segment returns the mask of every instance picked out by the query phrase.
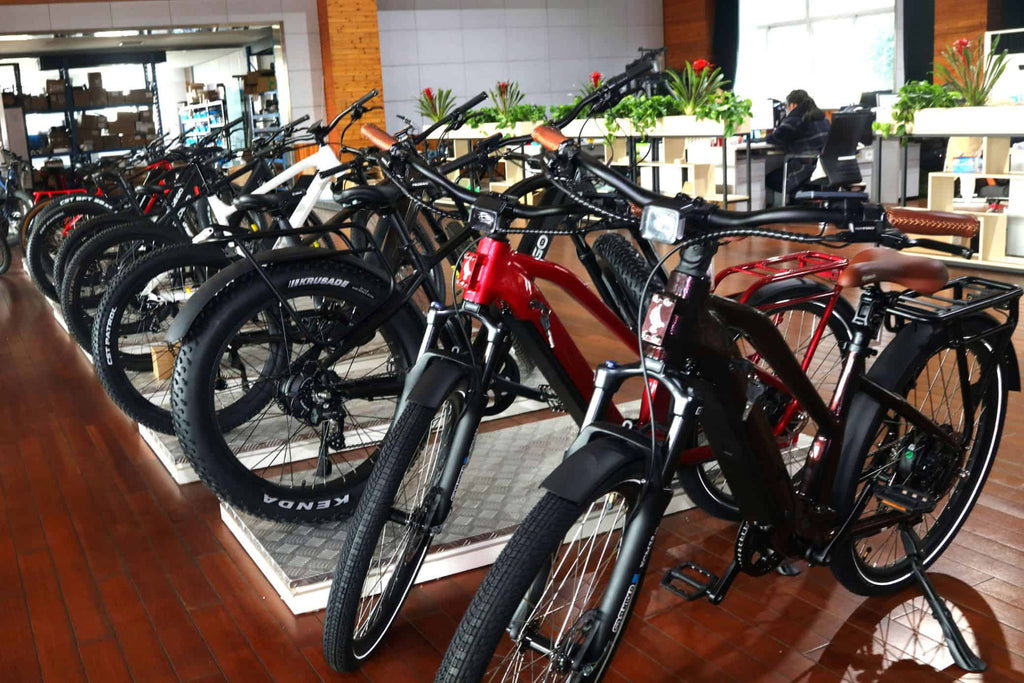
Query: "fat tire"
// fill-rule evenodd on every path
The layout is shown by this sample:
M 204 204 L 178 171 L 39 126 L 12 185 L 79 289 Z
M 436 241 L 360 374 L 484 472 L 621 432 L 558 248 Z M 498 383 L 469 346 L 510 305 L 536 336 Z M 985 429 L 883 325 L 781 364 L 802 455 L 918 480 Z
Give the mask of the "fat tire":
M 73 197 L 51 201 L 46 210 L 38 216 L 27 240 L 26 253 L 26 261 L 30 276 L 43 294 L 53 301 L 58 301 L 57 287 L 61 284 L 53 281 L 53 257 L 57 254 L 49 252 L 49 244 L 54 241 L 59 244 L 62 240 L 65 221 L 76 216 L 94 216 L 111 212 L 113 206 L 101 198 Z
M 137 217 L 118 213 L 96 216 L 80 223 L 75 229 L 68 234 L 62 242 L 54 259 L 53 276 L 54 283 L 62 283 L 69 263 L 82 245 L 101 231 L 114 227 L 133 223 L 138 221 Z
M 85 350 L 91 350 L 92 340 L 93 316 L 85 311 L 82 296 L 83 279 L 92 264 L 108 250 L 120 245 L 143 241 L 156 243 L 158 247 L 187 241 L 186 237 L 170 230 L 160 228 L 146 221 L 108 228 L 95 234 L 80 246 L 68 263 L 60 286 L 60 300 L 63 316 L 69 331 L 77 343 Z
M 155 277 L 176 268 L 195 266 L 218 270 L 231 263 L 231 259 L 218 249 L 200 245 L 180 244 L 160 248 L 117 276 L 105 293 L 98 308 L 93 329 L 91 349 L 97 374 L 106 393 L 123 412 L 140 424 L 163 434 L 174 435 L 171 411 L 151 401 L 136 388 L 126 373 L 125 361 L 119 354 L 119 323 L 123 318 L 126 308 L 139 289 Z
M 303 493 L 265 481 L 243 466 L 222 440 L 218 421 L 210 401 L 208 381 L 195 376 L 218 363 L 221 350 L 220 338 L 234 319 L 261 311 L 266 302 L 265 288 L 258 273 L 250 272 L 234 281 L 205 306 L 192 325 L 178 352 L 172 382 L 172 410 L 174 431 L 197 475 L 217 496 L 240 510 L 270 520 L 286 522 L 315 523 L 348 518 L 352 513 L 370 471 L 363 473 L 360 479 L 329 490 L 324 488 L 315 494 Z M 266 275 L 279 287 L 284 287 L 293 276 L 342 276 L 359 282 L 360 286 L 373 291 L 374 297 L 383 301 L 390 285 L 379 276 L 351 261 L 324 260 L 273 263 L 262 266 Z M 405 355 L 410 368 L 416 356 L 423 332 L 422 316 L 407 303 L 386 322 Z M 297 509 L 297 505 L 313 503 L 312 509 Z M 317 509 L 325 500 L 329 507 Z M 350 288 L 346 295 L 356 296 Z
M 594 242 L 593 250 L 598 257 L 602 270 L 610 275 L 609 287 L 622 309 L 621 314 L 628 315 L 627 322 L 632 328 L 636 326 L 641 310 L 641 300 L 648 301 L 653 293 L 663 290 L 665 286 L 664 277 L 659 273 L 651 277 L 652 267 L 627 238 L 618 233 L 609 232 L 602 235 Z

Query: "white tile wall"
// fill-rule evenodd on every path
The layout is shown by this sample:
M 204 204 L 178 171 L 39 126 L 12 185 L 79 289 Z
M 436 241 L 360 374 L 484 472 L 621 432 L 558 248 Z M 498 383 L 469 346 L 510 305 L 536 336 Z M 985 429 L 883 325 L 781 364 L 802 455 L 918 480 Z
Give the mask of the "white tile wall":
M 50 4 L 50 27 L 54 30 L 83 29 L 110 29 L 113 25 L 110 3 L 106 2 Z
M 493 88 L 498 80 L 517 80 L 529 103 L 554 104 L 569 102 L 594 70 L 607 74 L 617 73 L 636 56 L 637 47 L 660 47 L 663 43 L 662 0 L 377 0 L 383 71 L 383 88 L 388 125 L 398 126 L 397 113 L 416 118 L 415 99 L 423 87 L 450 88 L 462 98 Z
M 145 0 L 141 1 L 119 2 L 112 5 L 113 23 L 119 26 L 122 22 L 130 20 L 133 26 L 142 27 L 165 27 L 171 25 L 170 1 L 166 0 L 158 1 Z
M 170 4 L 173 24 L 181 26 L 186 25 L 213 25 L 228 22 L 227 0 L 173 0 Z
M 34 5 L 0 5 L 0 26 L 4 27 L 5 32 L 18 33 L 26 33 L 48 31 L 51 27 L 49 6 L 44 4 Z

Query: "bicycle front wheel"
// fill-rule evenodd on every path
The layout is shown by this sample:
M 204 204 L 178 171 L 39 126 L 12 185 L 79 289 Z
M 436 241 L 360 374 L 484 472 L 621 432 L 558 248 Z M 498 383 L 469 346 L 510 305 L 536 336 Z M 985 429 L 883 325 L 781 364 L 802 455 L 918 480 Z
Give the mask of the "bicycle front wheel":
M 351 521 L 334 575 L 324 621 L 323 645 L 325 657 L 332 668 L 341 671 L 352 670 L 370 656 L 383 639 L 403 603 L 418 573 L 436 531 L 432 514 L 443 493 L 438 486 L 452 450 L 452 443 L 466 405 L 467 393 L 461 375 L 454 373 L 441 404 L 436 408 L 410 402 L 382 443 L 378 460 Z
M 628 570 L 617 565 L 622 536 L 629 533 L 631 514 L 640 500 L 642 471 L 633 473 L 622 472 L 579 504 L 547 492 L 517 529 L 475 595 L 452 640 L 435 681 L 448 683 L 486 681 L 598 681 L 603 677 L 626 628 L 635 600 L 629 600 L 615 617 L 619 625 L 604 642 L 590 644 L 592 659 L 574 670 L 572 665 L 600 614 L 599 609 L 614 574 Z M 635 574 L 634 597 L 643 583 L 643 570 L 628 569 Z

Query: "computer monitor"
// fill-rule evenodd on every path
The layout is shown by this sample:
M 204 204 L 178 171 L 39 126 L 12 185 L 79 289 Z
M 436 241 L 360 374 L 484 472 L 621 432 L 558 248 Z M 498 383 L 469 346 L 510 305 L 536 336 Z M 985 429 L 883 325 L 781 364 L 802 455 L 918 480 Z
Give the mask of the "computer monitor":
M 876 91 L 871 91 L 863 92 L 860 99 L 859 106 L 865 109 L 872 109 L 878 107 L 878 95 L 883 94 L 892 94 L 893 90 L 880 90 Z

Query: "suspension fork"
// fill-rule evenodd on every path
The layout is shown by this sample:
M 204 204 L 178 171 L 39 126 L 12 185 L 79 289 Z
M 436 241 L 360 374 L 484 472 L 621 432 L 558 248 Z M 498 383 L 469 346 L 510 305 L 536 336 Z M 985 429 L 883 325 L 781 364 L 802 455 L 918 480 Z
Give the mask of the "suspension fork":
M 685 442 L 681 437 L 691 432 L 695 425 L 698 403 L 694 397 L 673 393 L 678 398 L 673 402 L 672 417 L 668 440 L 662 444 L 663 459 L 648 452 L 648 475 L 656 478 L 642 481 L 641 494 L 636 506 L 627 517 L 621 537 L 618 556 L 612 569 L 607 588 L 598 608 L 600 616 L 595 633 L 585 642 L 586 651 L 574 657 L 574 661 L 585 664 L 598 662 L 613 636 L 626 625 L 626 620 L 639 591 L 646 572 L 657 531 L 673 495 L 671 479 Z
M 477 377 L 471 379 L 464 411 L 459 417 L 437 488 L 442 495 L 436 496 L 436 506 L 430 517 L 430 527 L 438 527 L 444 523 L 452 509 L 459 484 L 471 454 L 487 402 L 487 388 L 496 376 L 499 365 L 511 349 L 512 336 L 507 326 L 502 323 L 496 324 L 484 317 L 478 316 L 483 326 L 479 334 L 487 335 L 481 362 L 469 366 L 468 373 L 477 373 Z

